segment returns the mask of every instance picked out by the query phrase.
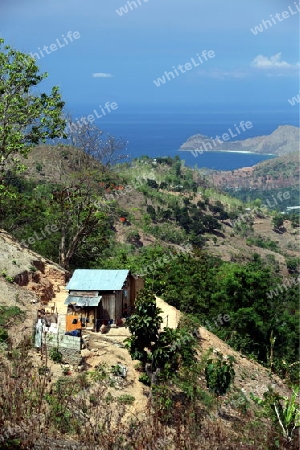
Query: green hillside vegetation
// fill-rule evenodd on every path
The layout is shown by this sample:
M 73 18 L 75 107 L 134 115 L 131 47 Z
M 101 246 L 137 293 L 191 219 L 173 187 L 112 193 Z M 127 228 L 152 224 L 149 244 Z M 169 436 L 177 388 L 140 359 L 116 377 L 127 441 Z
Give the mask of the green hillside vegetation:
M 271 177 L 280 177 L 284 178 L 297 177 L 297 171 L 299 172 L 299 152 L 292 152 L 287 155 L 283 155 L 273 159 L 261 162 L 254 167 L 254 177 L 260 177 L 264 176 Z
M 63 104 L 56 86 L 49 95 L 41 94 L 32 95 L 27 103 L 28 92 L 47 75 L 39 75 L 33 59 L 7 47 L 0 54 L 0 114 L 0 227 L 9 232 L 24 248 L 28 247 L 57 263 L 70 273 L 77 268 L 123 268 L 144 276 L 146 288 L 139 297 L 136 310 L 129 320 L 131 335 L 126 344 L 132 358 L 140 360 L 141 381 L 151 386 L 147 416 L 135 417 L 123 427 L 122 417 L 130 417 L 126 406 L 133 402 L 131 397 L 115 398 L 111 393 L 113 370 L 98 366 L 95 372 L 84 372 L 70 382 L 65 378 L 52 382 L 45 367 L 33 374 L 30 338 L 14 349 L 5 332 L 9 328 L 12 312 L 21 320 L 19 309 L 2 310 L 0 366 L 0 425 L 6 432 L 20 422 L 26 430 L 31 419 L 35 424 L 27 441 L 14 432 L 1 448 L 13 449 L 32 448 L 41 431 L 61 446 L 71 435 L 86 448 L 120 449 L 163 448 L 221 448 L 225 440 L 227 448 L 261 449 L 296 448 L 296 432 L 299 427 L 299 416 L 294 396 L 284 400 L 270 389 L 258 403 L 260 407 L 248 411 L 248 398 L 242 396 L 242 411 L 229 433 L 220 424 L 220 401 L 232 386 L 235 376 L 233 357 L 224 358 L 220 352 L 203 354 L 197 330 L 201 324 L 235 349 L 268 369 L 270 380 L 284 378 L 287 386 L 292 387 L 299 381 L 299 281 L 299 252 L 295 241 L 299 223 L 280 220 L 274 211 L 262 209 L 257 201 L 255 208 L 213 187 L 199 171 L 185 168 L 178 157 L 150 159 L 146 156 L 127 163 L 112 165 L 108 162 L 122 147 L 122 142 L 110 137 L 101 146 L 108 154 L 90 150 L 86 140 L 81 146 L 67 145 L 62 134 L 66 122 L 62 115 Z M 159 331 L 161 320 L 154 295 L 160 296 L 184 314 L 177 329 Z M 79 394 L 94 386 L 96 394 L 82 398 Z M 45 145 L 46 140 L 63 139 L 57 146 Z M 5 283 L 15 283 L 4 271 L 0 274 Z M 92 131 L 99 137 L 102 133 L 93 126 Z M 263 415 L 275 422 L 258 420 Z M 12 95 L 15 82 L 18 95 Z M 19 73 L 16 80 L 11 73 Z M 28 156 L 24 162 L 18 158 Z M 151 369 L 147 375 L 147 363 Z
M 280 276 L 272 259 L 263 259 L 253 250 L 242 264 L 224 261 L 219 257 L 211 256 L 205 249 L 208 237 L 222 231 L 224 221 L 233 220 L 244 214 L 244 204 L 213 189 L 193 170 L 182 167 L 178 158 L 154 161 L 144 158 L 131 162 L 117 166 L 112 170 L 104 169 L 98 162 L 99 170 L 85 174 L 73 172 L 73 182 L 67 187 L 61 184 L 40 183 L 17 176 L 8 178 L 7 183 L 13 198 L 2 199 L 0 226 L 12 233 L 20 241 L 25 241 L 28 245 L 30 237 L 38 235 L 50 224 L 56 224 L 56 231 L 39 240 L 35 239 L 30 247 L 43 255 L 61 263 L 59 248 L 61 244 L 61 235 L 65 233 L 67 250 L 72 247 L 73 239 L 78 229 L 83 229 L 82 235 L 78 241 L 66 268 L 126 268 L 144 276 L 149 286 L 158 295 L 185 313 L 192 314 L 203 322 L 212 320 L 220 314 L 228 314 L 232 319 L 221 327 L 213 325 L 213 331 L 234 348 L 250 356 L 278 373 L 295 381 L 298 344 L 298 284 L 293 285 L 279 295 L 269 299 L 267 294 L 280 283 Z M 249 245 L 267 248 L 276 253 L 282 253 L 276 242 L 262 239 L 254 233 L 250 219 L 236 225 L 235 232 L 243 237 Z M 144 246 L 141 240 L 141 234 L 152 238 L 153 244 Z M 276 343 L 271 356 L 270 335 L 276 336 Z M 119 242 L 119 235 L 124 235 L 124 243 Z M 291 276 L 297 278 L 297 267 Z M 80 179 L 80 189 L 75 182 Z
M 299 206 L 300 197 L 299 180 L 299 152 L 294 152 L 287 155 L 283 155 L 269 160 L 264 161 L 254 166 L 252 172 L 245 174 L 242 168 L 233 172 L 220 172 L 222 179 L 217 185 L 222 189 L 244 202 L 251 202 L 259 198 L 263 204 L 268 200 L 274 206 L 271 208 L 280 211 L 286 211 L 286 206 Z M 289 196 L 288 201 L 275 203 L 273 197 L 278 200 L 278 194 L 289 191 Z M 233 176 L 235 188 L 227 188 L 228 184 L 232 185 L 232 178 Z
M 270 204 L 274 210 L 282 212 L 287 212 L 287 206 L 299 206 L 300 200 L 300 189 L 296 186 L 291 186 L 284 188 L 272 188 L 267 190 L 265 189 L 250 189 L 242 188 L 235 191 L 231 190 L 226 191 L 230 194 L 234 196 L 238 199 L 249 204 L 258 200 L 259 199 L 262 204 Z M 281 192 L 289 192 L 289 198 L 287 202 L 280 202 L 279 197 Z

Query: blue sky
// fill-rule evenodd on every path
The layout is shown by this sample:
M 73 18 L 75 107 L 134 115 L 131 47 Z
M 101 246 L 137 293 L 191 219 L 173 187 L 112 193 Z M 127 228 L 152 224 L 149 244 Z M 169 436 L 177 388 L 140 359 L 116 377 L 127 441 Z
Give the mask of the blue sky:
M 298 73 L 299 69 L 299 22 L 300 14 L 293 0 L 178 0 L 135 0 L 138 7 L 130 9 L 126 0 L 0 0 L 0 36 L 4 38 L 7 44 L 27 53 L 34 53 L 45 46 L 56 43 L 57 38 L 63 45 L 63 34 L 69 43 L 37 60 L 40 70 L 50 72 L 46 86 L 59 85 L 68 107 L 83 105 L 90 108 L 96 108 L 107 101 L 116 102 L 120 107 L 126 104 L 159 105 L 164 104 L 209 105 L 216 108 L 220 105 L 229 109 L 237 107 L 267 109 L 271 107 L 281 110 L 294 108 L 296 115 L 298 106 L 291 106 L 287 100 L 299 93 Z M 168 72 L 197 58 L 204 50 L 213 51 L 215 56 L 167 81 L 158 88 L 153 82 Z M 66 36 L 69 31 L 79 33 L 80 37 L 70 42 Z M 262 20 L 271 19 L 270 15 L 274 16 L 272 26 L 262 26 Z M 128 12 L 120 15 L 116 10 L 127 5 Z M 263 30 L 255 35 L 251 30 L 260 24 Z M 284 10 L 290 14 L 286 18 L 281 17 Z M 276 13 L 280 14 L 281 21 L 275 18 Z

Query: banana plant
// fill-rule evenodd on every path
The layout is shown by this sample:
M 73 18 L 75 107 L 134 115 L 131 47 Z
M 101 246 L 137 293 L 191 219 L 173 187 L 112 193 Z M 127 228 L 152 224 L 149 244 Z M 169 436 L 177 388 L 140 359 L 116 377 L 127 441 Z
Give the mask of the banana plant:
M 279 401 L 276 405 L 275 402 L 273 405 L 278 421 L 282 429 L 283 435 L 288 441 L 291 441 L 295 430 L 297 428 L 300 426 L 300 413 L 299 404 L 296 403 L 296 400 L 299 393 L 300 387 L 295 387 L 292 394 L 290 398 L 286 397 L 282 398 L 283 402 L 283 406 Z
M 300 391 L 300 387 L 294 385 L 293 391 L 290 397 L 282 397 L 270 387 L 263 395 L 263 399 L 256 397 L 252 394 L 250 395 L 253 401 L 264 409 L 264 414 L 271 417 L 274 423 L 280 426 L 284 438 L 291 443 L 295 430 L 300 427 L 300 413 L 299 402 L 296 401 Z

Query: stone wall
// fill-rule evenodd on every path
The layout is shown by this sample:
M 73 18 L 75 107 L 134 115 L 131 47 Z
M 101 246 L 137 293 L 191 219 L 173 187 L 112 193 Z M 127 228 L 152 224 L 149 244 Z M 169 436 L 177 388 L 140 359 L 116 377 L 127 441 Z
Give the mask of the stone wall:
M 81 348 L 81 337 L 66 335 L 65 332 L 51 333 L 49 332 L 45 334 L 47 335 L 43 335 L 43 342 L 49 347 L 58 347 L 60 351 L 63 348 L 71 349 L 80 352 Z
M 63 363 L 69 364 L 73 366 L 78 366 L 81 364 L 82 360 L 81 352 L 73 349 L 65 348 L 59 348 L 59 350 L 63 356 Z
M 71 365 L 76 366 L 80 365 L 82 360 L 81 353 L 81 337 L 67 335 L 63 332 L 55 333 L 50 333 L 48 332 L 45 337 L 43 334 L 43 342 L 47 345 L 48 349 L 53 348 L 58 348 L 59 352 L 63 355 L 63 362 Z

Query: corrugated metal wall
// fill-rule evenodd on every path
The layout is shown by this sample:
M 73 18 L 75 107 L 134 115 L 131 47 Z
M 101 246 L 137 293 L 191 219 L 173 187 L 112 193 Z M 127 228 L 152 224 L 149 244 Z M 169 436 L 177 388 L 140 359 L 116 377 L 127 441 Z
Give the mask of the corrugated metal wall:
M 123 291 L 116 291 L 116 300 L 115 315 L 115 319 L 113 320 L 117 321 L 122 318 L 123 314 L 123 306 L 122 302 L 123 298 Z
M 115 307 L 115 303 L 116 295 L 114 294 L 102 294 L 102 298 L 103 318 L 106 319 L 111 319 L 115 320 L 115 312 L 116 308 Z
M 77 291 L 71 290 L 70 292 L 69 290 L 69 295 L 74 296 L 93 297 L 97 297 L 98 295 L 98 291 Z

